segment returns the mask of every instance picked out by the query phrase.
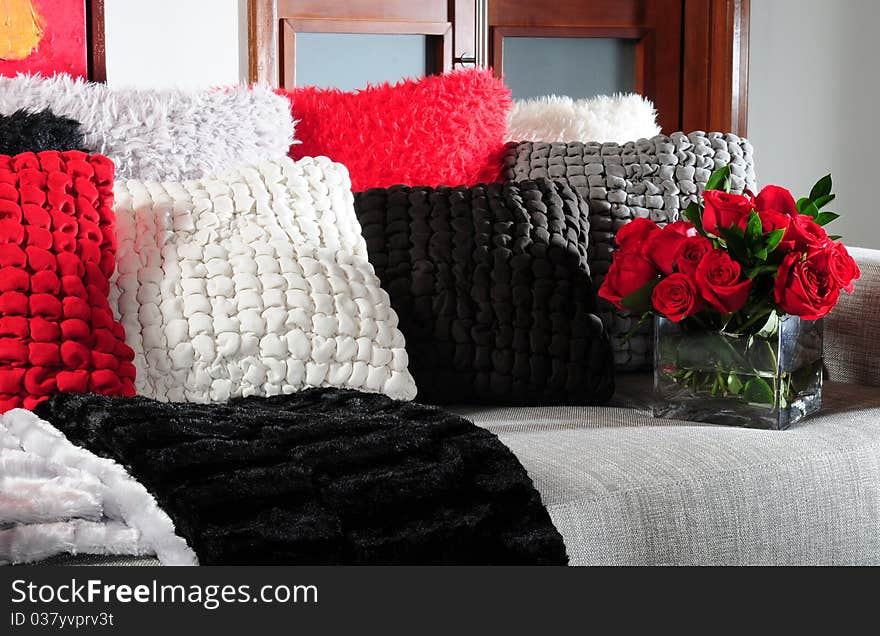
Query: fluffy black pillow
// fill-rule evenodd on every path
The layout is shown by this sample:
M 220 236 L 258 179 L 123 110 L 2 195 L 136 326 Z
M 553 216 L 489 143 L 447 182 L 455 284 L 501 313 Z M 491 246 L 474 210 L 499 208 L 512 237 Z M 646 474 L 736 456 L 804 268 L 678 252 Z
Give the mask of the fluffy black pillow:
M 577 195 L 564 184 L 544 179 L 514 183 L 440 188 L 399 186 L 371 190 L 355 195 L 356 207 L 371 261 L 398 314 L 420 400 L 435 403 L 554 404 L 589 404 L 605 402 L 613 393 L 613 358 L 609 340 L 596 313 L 596 300 L 587 263 L 588 221 Z
M 25 152 L 39 152 L 49 150 L 84 150 L 84 139 L 80 129 L 80 123 L 72 119 L 55 115 L 48 109 L 36 112 L 18 111 L 10 115 L 0 115 L 0 154 L 13 155 Z

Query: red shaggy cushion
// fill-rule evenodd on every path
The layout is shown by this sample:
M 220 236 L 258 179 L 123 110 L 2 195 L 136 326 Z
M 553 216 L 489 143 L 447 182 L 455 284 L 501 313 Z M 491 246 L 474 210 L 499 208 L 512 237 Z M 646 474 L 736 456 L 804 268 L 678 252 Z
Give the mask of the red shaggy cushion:
M 114 165 L 107 157 L 75 151 L 0 155 L 0 413 L 16 407 L 31 408 L 57 391 L 88 392 L 114 396 L 134 396 L 134 353 L 125 343 L 123 327 L 115 321 L 108 302 L 109 280 L 115 268 L 115 218 L 112 210 Z
M 292 145 L 290 154 L 294 159 L 323 155 L 348 166 L 354 191 L 399 184 L 418 185 L 471 185 L 498 180 L 502 165 L 507 112 L 511 104 L 509 89 L 488 70 L 462 70 L 415 80 L 404 80 L 395 85 L 384 84 L 353 92 L 305 87 L 283 92 L 291 100 L 293 116 L 297 119 L 296 136 L 302 143 Z

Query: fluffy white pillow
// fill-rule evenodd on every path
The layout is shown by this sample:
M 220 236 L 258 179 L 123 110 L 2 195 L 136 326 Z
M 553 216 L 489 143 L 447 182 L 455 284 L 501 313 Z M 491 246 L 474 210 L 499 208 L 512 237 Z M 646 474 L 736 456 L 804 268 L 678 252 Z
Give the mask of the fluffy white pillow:
M 136 351 L 137 393 L 160 400 L 200 402 L 224 401 L 232 397 L 288 393 L 310 387 L 335 387 L 381 392 L 398 399 L 412 399 L 416 392 L 397 318 L 369 262 L 354 212 L 346 168 L 323 158 L 294 161 L 288 159 L 237 169 L 221 176 L 186 182 L 118 181 L 115 186 L 118 242 L 118 273 L 111 291 L 130 346 Z
M 650 138 L 660 133 L 661 129 L 656 122 L 656 112 L 652 102 L 636 94 L 619 94 L 576 100 L 563 96 L 548 96 L 525 100 L 516 100 L 508 116 L 508 141 L 567 142 L 613 142 L 621 144 L 643 138 Z
M 111 88 L 104 84 L 90 83 L 63 75 L 46 78 L 20 75 L 12 78 L 0 78 L 0 114 L 8 115 L 20 109 L 33 111 L 48 108 L 55 114 L 69 117 L 81 123 L 88 149 L 110 157 L 115 162 L 117 178 L 169 180 L 195 179 L 229 169 L 240 163 L 252 163 L 286 156 L 294 137 L 294 125 L 288 100 L 265 87 L 237 87 L 201 90 Z

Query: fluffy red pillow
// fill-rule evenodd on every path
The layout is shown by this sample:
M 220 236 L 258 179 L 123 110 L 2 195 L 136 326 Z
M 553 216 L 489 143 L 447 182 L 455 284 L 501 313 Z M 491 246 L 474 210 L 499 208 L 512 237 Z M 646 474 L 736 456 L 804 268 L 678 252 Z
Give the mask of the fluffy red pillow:
M 510 90 L 488 70 L 461 70 L 415 80 L 405 80 L 394 85 L 384 84 L 353 92 L 307 87 L 282 92 L 291 100 L 293 117 L 297 119 L 296 138 L 302 142 L 291 147 L 290 155 L 295 159 L 323 155 L 348 166 L 354 191 L 399 184 L 416 185 L 470 185 L 498 180 L 502 165 L 507 113 L 511 105 Z
M 123 327 L 114 320 L 108 301 L 109 279 L 114 270 L 116 243 L 112 206 L 114 165 L 107 157 L 75 151 L 0 155 L 0 413 L 19 406 L 30 408 L 57 391 L 87 392 L 124 396 L 134 395 L 134 353 L 125 343 Z

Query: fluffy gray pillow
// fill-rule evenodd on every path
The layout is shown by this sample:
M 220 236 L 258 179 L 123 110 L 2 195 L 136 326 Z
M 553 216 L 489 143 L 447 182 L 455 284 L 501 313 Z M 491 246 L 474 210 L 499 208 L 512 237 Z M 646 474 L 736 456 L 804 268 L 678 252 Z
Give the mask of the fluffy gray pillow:
M 285 157 L 293 140 L 294 126 L 288 100 L 265 87 L 239 87 L 204 90 L 152 90 L 108 87 L 104 84 L 90 83 L 63 75 L 46 78 L 22 75 L 11 78 L 0 78 L 0 114 L 9 115 L 20 109 L 33 111 L 49 108 L 57 115 L 71 118 L 81 123 L 87 150 L 108 156 L 116 164 L 116 179 L 163 180 L 198 179 L 243 163 L 253 163 Z
M 756 190 L 752 145 L 746 139 L 730 134 L 695 132 L 688 135 L 677 133 L 626 143 L 551 143 L 525 142 L 509 145 L 505 159 L 504 178 L 513 181 L 543 177 L 565 181 L 588 203 L 590 224 L 589 263 L 594 283 L 598 288 L 608 270 L 615 247 L 614 238 L 621 226 L 638 217 L 648 218 L 661 224 L 677 220 L 690 203 L 696 200 L 714 170 L 730 164 L 734 191 Z M 600 301 L 601 315 L 613 339 L 618 369 L 634 370 L 652 366 L 652 331 L 650 325 L 644 326 L 634 338 L 624 342 L 624 337 L 636 324 L 638 317 Z

